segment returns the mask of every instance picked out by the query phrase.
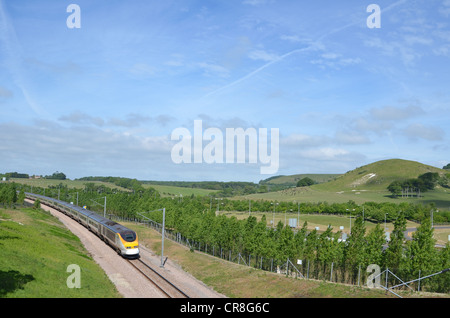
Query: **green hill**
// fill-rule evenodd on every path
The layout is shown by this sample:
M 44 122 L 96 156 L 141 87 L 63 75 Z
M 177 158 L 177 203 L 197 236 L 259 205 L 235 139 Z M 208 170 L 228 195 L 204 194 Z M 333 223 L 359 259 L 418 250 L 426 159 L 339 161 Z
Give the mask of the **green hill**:
M 284 176 L 286 175 L 272 177 L 264 180 L 259 181 L 260 185 L 278 186 L 282 186 L 285 188 L 296 186 L 297 182 L 302 179 L 307 177 L 311 179 L 317 183 L 324 183 L 338 178 L 342 174 L 297 174 L 293 175 Z
M 443 176 L 448 171 L 413 161 L 398 159 L 389 159 L 380 161 L 357 168 L 348 172 L 332 181 L 314 186 L 318 189 L 329 191 L 343 191 L 352 189 L 381 190 L 385 190 L 390 183 L 396 180 L 401 181 L 412 178 L 417 178 L 418 176 L 428 172 L 436 172 Z
M 449 171 L 423 164 L 418 162 L 398 159 L 391 159 L 376 162 L 354 169 L 342 175 L 337 175 L 330 181 L 313 185 L 309 187 L 289 187 L 273 192 L 254 194 L 243 197 L 235 197 L 242 199 L 308 202 L 344 203 L 351 200 L 359 204 L 370 201 L 377 202 L 390 202 L 394 203 L 409 202 L 414 202 L 420 204 L 425 204 L 434 203 L 437 208 L 446 210 L 450 209 L 450 189 L 438 186 L 434 190 L 422 193 L 420 198 L 393 198 L 387 188 L 390 183 L 396 180 L 401 181 L 416 178 L 421 175 L 428 172 L 436 172 L 441 176 L 449 173 Z M 297 175 L 295 176 L 272 177 L 273 182 L 291 179 L 295 180 L 296 176 L 309 176 L 307 175 Z M 271 179 L 266 179 L 266 181 L 271 181 Z

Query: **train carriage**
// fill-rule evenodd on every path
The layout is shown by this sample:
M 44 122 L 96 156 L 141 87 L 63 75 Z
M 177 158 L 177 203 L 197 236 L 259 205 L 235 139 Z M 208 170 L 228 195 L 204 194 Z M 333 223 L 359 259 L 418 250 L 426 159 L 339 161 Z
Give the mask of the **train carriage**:
M 98 236 L 117 251 L 121 255 L 124 257 L 139 257 L 139 247 L 137 234 L 133 231 L 124 226 L 99 215 L 94 212 L 66 202 L 36 194 L 26 193 L 26 198 L 33 200 L 39 199 L 43 204 L 48 205 L 69 216 L 87 228 Z

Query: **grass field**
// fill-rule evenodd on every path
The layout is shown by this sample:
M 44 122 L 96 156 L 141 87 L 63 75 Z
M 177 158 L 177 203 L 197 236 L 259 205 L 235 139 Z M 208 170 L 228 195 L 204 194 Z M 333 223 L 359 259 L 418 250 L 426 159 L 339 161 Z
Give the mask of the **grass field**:
M 196 188 L 192 188 L 172 186 L 160 185 L 148 184 L 144 184 L 143 187 L 146 188 L 153 188 L 157 191 L 163 196 L 180 196 L 180 194 L 184 197 L 193 195 L 196 196 L 205 196 L 212 195 L 217 192 L 219 192 L 217 190 L 213 190 Z
M 273 201 L 318 202 L 339 203 L 344 203 L 351 200 L 360 205 L 366 202 L 386 202 L 397 203 L 405 202 L 421 204 L 435 203 L 437 208 L 441 209 L 450 210 L 450 189 L 438 188 L 432 191 L 422 193 L 421 197 L 397 198 L 392 198 L 390 192 L 386 190 L 352 189 L 333 191 L 325 190 L 318 187 L 321 185 L 315 185 L 310 187 L 292 188 L 281 191 L 257 194 L 253 194 L 245 196 L 235 197 L 235 199 L 269 200 Z
M 0 209 L 0 246 L 1 250 L 0 265 L 0 298 L 62 298 L 121 297 L 115 287 L 100 267 L 87 254 L 79 239 L 68 230 L 55 218 L 45 211 L 28 208 L 8 210 Z M 81 270 L 81 288 L 68 288 L 67 281 L 72 272 L 67 272 L 67 267 L 72 264 L 77 264 Z
M 114 189 L 119 189 L 123 191 L 131 191 L 129 190 L 118 186 L 112 183 L 97 181 L 92 181 L 70 180 L 64 180 L 42 179 L 37 179 L 13 178 L 11 178 L 10 181 L 20 184 L 24 184 L 30 186 L 41 187 L 46 188 L 50 186 L 58 186 L 60 183 L 69 188 L 84 189 L 86 183 L 93 183 L 98 186 L 101 185 Z
M 266 184 L 270 185 L 272 184 L 277 185 L 281 184 L 282 185 L 290 185 L 295 186 L 299 180 L 300 180 L 307 177 L 311 179 L 317 183 L 322 183 L 330 181 L 335 179 L 341 176 L 340 174 L 299 174 L 295 175 L 281 176 L 269 178 L 269 180 L 263 180 L 265 185 Z
M 37 179 L 11 178 L 11 182 L 31 186 L 47 188 L 50 186 L 58 186 L 60 183 L 69 188 L 84 189 L 86 183 L 93 183 L 98 186 L 101 185 L 114 189 L 118 189 L 122 191 L 131 191 L 111 183 L 98 181 L 65 180 Z M 219 191 L 214 190 L 195 188 L 191 188 L 172 186 L 159 185 L 143 184 L 143 188 L 153 188 L 157 191 L 161 193 L 162 196 L 176 196 L 181 194 L 183 196 L 189 196 L 193 195 L 198 196 L 210 195 Z

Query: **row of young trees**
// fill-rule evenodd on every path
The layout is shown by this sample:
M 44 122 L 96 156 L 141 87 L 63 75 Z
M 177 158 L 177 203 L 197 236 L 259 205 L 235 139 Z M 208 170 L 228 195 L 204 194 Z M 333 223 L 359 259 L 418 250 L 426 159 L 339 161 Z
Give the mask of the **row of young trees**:
M 107 213 L 122 216 L 139 218 L 143 214 L 157 222 L 162 222 L 162 212 L 156 210 L 166 207 L 166 226 L 193 241 L 220 249 L 253 256 L 254 258 L 269 259 L 282 263 L 289 259 L 293 260 L 300 259 L 309 264 L 312 273 L 317 277 L 329 271 L 330 266 L 334 266 L 338 281 L 354 283 L 358 276 L 358 272 L 365 269 L 369 264 L 376 264 L 383 268 L 389 268 L 404 279 L 419 277 L 419 270 L 422 276 L 450 267 L 450 245 L 439 250 L 434 247 L 435 243 L 429 217 L 423 217 L 421 225 L 413 236 L 413 240 L 405 243 L 404 234 L 407 216 L 416 215 L 420 211 L 429 216 L 429 208 L 410 204 L 394 205 L 389 215 L 395 222 L 390 242 L 386 243 L 384 232 L 379 223 L 368 233 L 364 224 L 368 221 L 368 215 L 372 215 L 371 219 L 376 222 L 379 218 L 376 214 L 383 214 L 385 206 L 373 203 L 365 203 L 365 222 L 362 217 L 360 210 L 354 212 L 358 216 L 347 241 L 341 241 L 341 232 L 334 232 L 332 227 L 321 233 L 315 230 L 309 231 L 306 223 L 296 232 L 281 222 L 274 228 L 268 228 L 265 216 L 259 222 L 253 215 L 244 220 L 215 214 L 215 202 L 209 197 L 161 197 L 154 189 L 143 189 L 132 192 L 125 192 L 91 184 L 83 190 L 74 191 L 65 187 L 50 189 L 33 188 L 33 192 L 49 196 L 76 203 L 77 197 L 79 206 L 87 205 L 89 209 L 103 213 L 104 196 L 107 200 Z M 15 192 L 17 203 L 25 188 L 12 184 L 0 184 L 0 201 L 4 206 L 13 204 Z M 449 292 L 450 284 L 450 275 L 447 273 L 428 280 L 422 286 L 430 290 L 441 292 Z M 337 210 L 338 205 L 318 204 L 304 204 L 301 212 L 308 211 L 308 207 L 331 206 Z M 235 207 L 236 202 L 228 201 L 220 207 L 222 211 L 228 205 Z M 243 205 L 248 209 L 248 201 L 236 201 Z M 274 206 L 269 203 L 266 210 L 271 211 Z M 285 212 L 281 203 L 277 212 Z M 251 206 L 255 206 L 257 202 L 250 201 Z
M 25 194 L 22 190 L 18 195 L 16 184 L 12 183 L 7 183 L 9 184 L 0 184 L 0 204 L 2 204 L 4 208 L 8 207 L 12 208 L 17 203 L 22 204 L 25 198 Z
M 425 219 L 413 236 L 413 240 L 405 242 L 406 221 L 403 212 L 399 215 L 394 224 L 395 228 L 391 235 L 391 240 L 387 242 L 383 228 L 378 224 L 368 233 L 362 215 L 358 216 L 347 241 L 340 240 L 342 232 L 334 232 L 331 227 L 321 233 L 315 230 L 308 231 L 306 221 L 300 230 L 295 231 L 281 222 L 277 224 L 276 228 L 267 228 L 265 216 L 259 222 L 255 217 L 251 216 L 244 220 L 239 220 L 235 217 L 218 216 L 213 212 L 206 211 L 202 213 L 196 212 L 190 212 L 188 217 L 182 212 L 172 217 L 173 230 L 180 233 L 192 242 L 199 242 L 204 246 L 214 246 L 216 250 L 231 251 L 245 255 L 251 255 L 253 259 L 271 260 L 278 264 L 284 264 L 288 258 L 293 261 L 298 259 L 303 260 L 304 272 L 307 264 L 312 277 L 323 278 L 330 272 L 330 267 L 334 266 L 336 281 L 346 283 L 356 284 L 361 271 L 365 271 L 368 265 L 375 264 L 383 268 L 388 268 L 404 280 L 408 280 L 450 268 L 450 244 L 439 250 L 435 248 L 433 233 L 429 219 Z M 450 277 L 448 273 L 422 283 L 422 290 L 441 292 L 450 292 Z M 152 218 L 161 222 L 161 212 L 153 212 Z

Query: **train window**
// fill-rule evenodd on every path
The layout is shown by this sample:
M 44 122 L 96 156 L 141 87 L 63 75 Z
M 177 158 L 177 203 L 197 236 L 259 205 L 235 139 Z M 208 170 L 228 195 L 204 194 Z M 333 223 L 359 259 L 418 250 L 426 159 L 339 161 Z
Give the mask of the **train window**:
M 115 239 L 115 233 L 110 230 L 106 228 L 105 230 L 106 232 L 106 237 L 112 241 L 116 240 Z
M 123 239 L 128 242 L 132 242 L 136 240 L 136 236 L 135 232 L 131 231 L 126 231 L 121 233 L 120 233 Z

